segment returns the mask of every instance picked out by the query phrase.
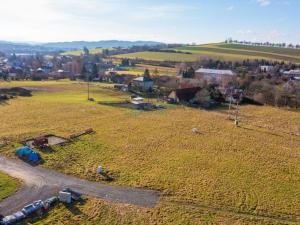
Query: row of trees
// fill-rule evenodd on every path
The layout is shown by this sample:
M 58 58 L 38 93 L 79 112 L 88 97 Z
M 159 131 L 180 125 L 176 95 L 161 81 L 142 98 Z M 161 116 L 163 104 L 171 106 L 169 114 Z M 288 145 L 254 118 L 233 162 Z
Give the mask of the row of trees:
M 287 48 L 293 48 L 300 49 L 300 45 L 298 44 L 295 45 L 291 43 L 292 44 L 280 43 L 263 42 L 259 42 L 243 41 L 233 40 L 230 38 L 225 41 L 225 43 L 230 44 L 239 44 L 244 45 L 259 46 L 270 47 Z

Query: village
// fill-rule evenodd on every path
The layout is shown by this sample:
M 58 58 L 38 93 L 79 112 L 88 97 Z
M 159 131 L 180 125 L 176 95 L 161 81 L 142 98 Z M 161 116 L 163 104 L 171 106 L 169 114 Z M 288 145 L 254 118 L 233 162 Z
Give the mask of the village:
M 283 62 L 274 62 L 265 60 L 257 61 L 246 60 L 240 63 L 236 62 L 224 62 L 217 60 L 202 60 L 192 63 L 160 62 L 138 59 L 118 59 L 114 58 L 114 50 L 104 50 L 100 53 L 95 54 L 91 54 L 88 48 L 84 48 L 82 53 L 78 56 L 56 54 L 28 55 L 19 55 L 13 54 L 9 55 L 1 54 L 0 63 L 0 79 L 8 81 L 23 80 L 33 80 L 33 81 L 66 79 L 73 80 L 82 80 L 88 82 L 96 82 L 113 83 L 118 90 L 129 91 L 145 97 L 155 97 L 162 98 L 174 103 L 182 102 L 207 106 L 213 105 L 217 102 L 229 102 L 232 100 L 241 102 L 245 98 L 259 104 L 269 104 L 273 105 L 299 107 L 299 103 L 297 97 L 299 94 L 300 70 L 295 64 L 287 64 Z M 274 90 L 274 99 L 264 99 L 272 90 L 257 92 L 260 90 L 252 90 L 258 88 L 258 82 L 262 89 L 268 89 L 268 85 L 279 86 L 281 91 Z M 143 70 L 137 75 L 131 70 L 138 64 L 144 64 Z M 173 67 L 176 74 L 169 74 L 165 71 L 160 72 L 157 68 L 167 68 Z M 133 47 L 125 51 L 132 52 Z M 116 50 L 118 54 L 121 50 Z M 152 68 L 151 72 L 148 68 Z M 267 88 L 263 88 L 264 84 Z

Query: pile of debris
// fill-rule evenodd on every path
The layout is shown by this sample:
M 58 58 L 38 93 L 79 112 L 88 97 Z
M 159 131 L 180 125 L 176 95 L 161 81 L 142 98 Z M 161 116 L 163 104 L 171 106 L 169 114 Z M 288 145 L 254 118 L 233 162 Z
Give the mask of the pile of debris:
M 153 110 L 166 109 L 166 107 L 162 105 L 156 105 L 152 103 L 148 102 L 146 102 L 145 103 L 144 98 L 138 97 L 136 97 L 131 99 L 131 103 L 134 107 L 135 109 L 142 110 Z
M 30 139 L 28 139 L 24 141 L 24 144 L 32 148 L 38 148 L 42 149 L 51 146 L 58 145 L 62 145 L 67 143 L 71 141 L 70 140 L 60 137 L 57 136 L 52 134 L 46 134 L 48 135 L 44 135 Z
M 10 225 L 19 223 L 24 220 L 26 219 L 33 218 L 39 216 L 41 216 L 48 212 L 51 208 L 55 207 L 59 202 L 70 204 L 73 202 L 71 201 L 77 201 L 81 199 L 81 194 L 69 188 L 66 188 L 59 192 L 59 196 L 54 196 L 48 199 L 44 202 L 41 200 L 36 201 L 26 206 L 21 210 L 11 215 L 5 217 L 1 216 L 0 217 L 0 225 Z
M 70 135 L 70 139 L 74 139 L 84 135 L 95 133 L 95 132 L 92 128 L 88 128 L 90 129 L 87 129 L 82 132 L 75 134 Z

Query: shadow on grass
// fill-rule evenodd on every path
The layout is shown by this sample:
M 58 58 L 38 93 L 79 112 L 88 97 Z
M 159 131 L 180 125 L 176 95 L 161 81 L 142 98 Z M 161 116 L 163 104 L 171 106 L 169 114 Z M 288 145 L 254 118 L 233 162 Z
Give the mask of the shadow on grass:
M 275 133 L 276 131 L 274 133 L 273 131 L 263 130 L 261 129 L 265 129 L 265 128 L 257 126 L 255 126 L 257 129 L 247 127 L 243 126 L 239 126 L 239 128 L 240 128 L 251 131 L 256 132 L 262 133 L 278 137 L 285 138 L 286 136 L 284 135 L 288 135 L 292 137 L 293 136 L 295 141 L 299 141 L 300 143 L 299 135 L 292 133 L 285 132 L 279 131 L 276 132 L 280 132 L 282 134 Z
M 120 108 L 129 109 L 133 111 L 155 111 L 160 109 L 153 107 L 144 107 L 140 105 L 141 106 L 138 106 L 128 102 L 98 102 L 98 104 L 105 106 L 115 107 Z
M 44 159 L 40 159 L 40 160 L 36 162 L 28 161 L 28 159 L 23 157 L 18 157 L 18 158 L 29 165 L 33 167 L 38 167 L 36 166 L 43 165 L 45 163 Z
M 8 100 L 0 99 L 0 106 L 4 106 L 9 105 Z
M 106 172 L 102 172 L 101 174 L 103 178 L 103 181 L 110 182 L 112 182 L 116 179 L 113 177 L 114 176 Z
M 31 217 L 19 223 L 16 224 L 20 225 L 30 225 L 30 224 L 39 222 L 41 220 L 49 218 L 50 214 L 50 212 L 54 210 L 57 207 L 59 207 L 59 204 L 56 205 L 50 208 L 50 210 L 39 215 L 40 214 L 35 214 Z M 70 204 L 63 203 L 59 203 L 65 206 L 65 208 L 75 216 L 76 215 L 82 215 L 83 213 L 78 207 L 78 205 L 82 205 L 86 204 L 87 200 L 85 199 L 81 199 L 77 201 Z
M 78 215 L 82 214 L 82 212 L 79 208 L 78 205 L 83 205 L 88 201 L 85 199 L 81 199 L 72 204 L 64 204 L 64 205 L 68 211 L 69 211 L 74 215 Z
M 53 153 L 56 151 L 50 146 L 45 146 L 38 149 L 42 151 L 42 152 L 48 154 Z
M 105 106 L 115 107 L 120 108 L 124 108 L 128 109 L 137 110 L 134 105 L 128 102 L 109 102 L 105 101 L 107 102 L 98 102 L 98 104 Z

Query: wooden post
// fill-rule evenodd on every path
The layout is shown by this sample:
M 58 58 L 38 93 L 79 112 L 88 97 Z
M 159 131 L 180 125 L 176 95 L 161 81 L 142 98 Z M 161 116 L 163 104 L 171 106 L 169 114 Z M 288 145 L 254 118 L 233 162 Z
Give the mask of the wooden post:
M 90 93 L 89 80 L 87 81 L 88 91 L 88 100 L 90 100 Z
M 230 100 L 228 112 L 228 119 L 230 119 L 231 108 L 232 102 L 232 89 L 230 92 Z

